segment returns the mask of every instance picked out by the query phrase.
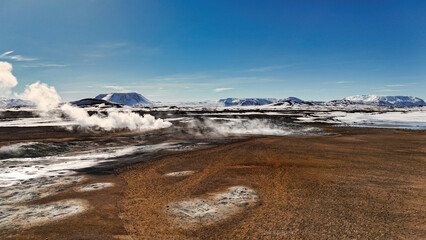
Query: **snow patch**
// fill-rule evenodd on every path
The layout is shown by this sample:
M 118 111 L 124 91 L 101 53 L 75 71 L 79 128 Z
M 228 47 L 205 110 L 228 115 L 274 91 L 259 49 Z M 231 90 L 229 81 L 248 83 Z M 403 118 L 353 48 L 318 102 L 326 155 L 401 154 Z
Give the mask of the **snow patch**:
M 103 183 L 96 183 L 83 186 L 77 188 L 76 190 L 79 192 L 83 192 L 99 190 L 105 188 L 114 186 L 114 184 L 112 183 L 105 182 Z
M 68 185 L 75 184 L 84 180 L 84 177 L 78 176 L 51 176 L 49 177 L 44 177 L 23 181 L 16 185 L 12 186 L 4 187 L 0 187 L 0 206 L 6 205 L 17 204 L 26 202 L 46 197 L 55 194 L 59 191 L 60 192 L 63 187 Z
M 307 122 L 326 123 L 364 127 L 392 128 L 411 129 L 426 129 L 426 111 L 424 110 L 403 111 L 385 112 L 347 112 L 341 111 L 319 112 L 302 117 L 297 118 L 299 122 Z
M 66 154 L 55 156 L 50 156 L 31 158 L 12 158 L 0 160 L 0 187 L 15 186 L 22 184 L 22 181 L 44 177 L 65 176 L 69 176 L 75 173 L 75 170 L 92 167 L 98 164 L 113 161 L 119 157 L 136 153 L 147 152 L 153 152 L 165 149 L 173 149 L 182 147 L 179 143 L 163 143 L 159 144 L 138 146 L 132 146 L 124 148 L 104 148 L 93 151 L 89 151 L 74 155 Z
M 166 206 L 166 211 L 178 226 L 184 228 L 190 228 L 199 226 L 212 224 L 232 216 L 239 213 L 244 209 L 253 206 L 259 199 L 258 194 L 252 189 L 242 186 L 235 186 L 227 189 L 226 191 L 217 193 L 210 194 L 203 198 L 198 198 L 179 202 L 175 202 Z
M 11 144 L 4 146 L 0 147 L 0 159 L 14 158 L 27 157 L 37 157 L 53 155 L 60 153 L 66 152 L 67 148 L 64 144 L 60 143 L 55 143 L 33 142 L 29 142 L 27 143 L 21 143 Z
M 164 176 L 169 177 L 174 177 L 187 176 L 191 175 L 195 173 L 194 171 L 180 171 L 176 172 L 172 172 L 164 174 Z
M 100 99 L 111 102 L 125 105 L 130 106 L 136 106 L 152 105 L 152 102 L 140 94 L 135 92 L 131 92 L 127 93 L 118 93 L 100 94 L 94 98 L 99 99 Z
M 88 207 L 88 202 L 84 200 L 78 199 L 70 199 L 72 200 L 67 200 L 50 203 L 46 204 L 25 206 L 9 207 L 0 207 L 0 229 L 10 229 L 24 227 L 30 227 L 61 219 L 83 212 Z
M 373 114 L 359 113 L 348 113 L 336 115 L 334 118 L 338 121 L 350 125 L 365 126 L 378 127 L 399 128 L 426 129 L 426 112 L 387 112 L 385 113 L 377 113 Z
M 12 144 L 0 147 L 0 155 L 7 154 L 18 154 L 22 152 L 24 146 L 30 146 L 36 144 L 35 142 L 30 142 L 26 143 L 20 143 Z
M 253 106 L 270 104 L 278 101 L 274 98 L 228 98 L 226 99 L 221 99 L 217 102 L 224 104 L 225 107 L 234 106 Z
M 14 107 L 29 106 L 33 106 L 34 104 L 33 102 L 26 100 L 18 99 L 14 99 L 0 98 L 0 108 L 10 108 Z
M 360 104 L 370 104 L 375 105 L 390 106 L 403 107 L 422 106 L 426 105 L 426 103 L 421 99 L 416 97 L 408 96 L 392 96 L 370 95 L 356 95 L 354 96 L 350 96 L 343 99 L 345 100 Z

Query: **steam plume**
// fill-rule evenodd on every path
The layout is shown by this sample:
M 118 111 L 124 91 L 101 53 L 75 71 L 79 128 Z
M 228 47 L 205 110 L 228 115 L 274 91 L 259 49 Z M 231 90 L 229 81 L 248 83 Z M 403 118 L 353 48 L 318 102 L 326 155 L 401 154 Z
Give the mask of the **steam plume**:
M 0 62 L 0 95 L 9 96 L 11 93 L 11 88 L 15 87 L 18 83 L 16 78 L 12 73 L 12 66 L 10 63 L 6 62 Z
M 107 110 L 108 114 L 105 118 L 95 114 L 90 116 L 86 110 L 68 104 L 64 104 L 59 109 L 70 118 L 78 123 L 79 127 L 85 129 L 89 128 L 106 130 L 106 131 L 127 129 L 132 130 L 146 130 L 164 128 L 170 127 L 172 124 L 161 119 L 155 119 L 152 115 L 146 114 L 143 117 L 126 109 L 119 111 L 115 109 L 111 110 Z M 61 98 L 53 86 L 49 86 L 44 83 L 36 82 L 26 87 L 25 91 L 21 94 L 16 94 L 14 95 L 26 100 L 29 100 L 36 104 L 37 108 L 40 110 L 43 117 L 50 117 L 54 114 L 51 110 L 57 109 L 60 103 Z M 5 62 L 0 62 L 0 90 L 9 91 L 9 95 L 12 87 L 16 86 L 18 82 L 11 72 L 12 68 L 12 64 Z
M 38 82 L 36 82 L 26 87 L 24 93 L 19 95 L 22 99 L 29 100 L 33 102 L 37 105 L 38 109 L 45 113 L 51 110 L 52 110 L 58 106 L 61 100 L 61 98 L 56 91 L 54 87 L 50 87 L 46 84 Z
M 165 128 L 169 127 L 173 124 L 162 119 L 155 119 L 152 115 L 146 114 L 143 117 L 138 114 L 129 111 L 125 112 L 119 112 L 116 110 L 110 110 L 107 117 L 101 117 L 97 115 L 89 116 L 86 110 L 67 104 L 61 106 L 61 110 L 72 119 L 76 121 L 80 127 L 87 129 L 87 128 L 91 128 L 100 129 L 108 131 L 119 129 L 140 130 L 147 130 Z

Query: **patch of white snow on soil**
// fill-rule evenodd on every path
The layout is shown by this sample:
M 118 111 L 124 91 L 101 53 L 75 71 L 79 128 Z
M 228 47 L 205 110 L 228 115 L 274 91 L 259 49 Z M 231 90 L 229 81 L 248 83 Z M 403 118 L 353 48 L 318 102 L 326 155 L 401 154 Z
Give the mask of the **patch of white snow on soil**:
M 183 228 L 191 228 L 199 226 L 208 225 L 220 221 L 238 213 L 247 208 L 253 206 L 259 199 L 258 194 L 252 189 L 242 186 L 235 186 L 227 189 L 226 191 L 217 193 L 210 194 L 203 198 L 199 198 L 183 201 L 173 203 L 166 206 L 166 211 L 170 216 L 176 225 Z
M 48 222 L 57 220 L 77 214 L 83 212 L 87 208 L 88 204 L 85 200 L 77 199 L 70 199 L 72 200 L 67 200 L 50 203 L 46 204 L 37 205 L 21 206 L 0 208 L 0 229 L 10 229 L 26 227 L 30 227 Z
M 76 190 L 80 192 L 84 192 L 98 190 L 105 188 L 114 186 L 114 184 L 112 183 L 105 182 L 103 183 L 96 183 L 83 186 L 77 188 Z
M 164 174 L 164 176 L 171 177 L 175 177 L 186 176 L 191 175 L 195 173 L 194 171 L 181 171 L 177 172 L 172 172 Z

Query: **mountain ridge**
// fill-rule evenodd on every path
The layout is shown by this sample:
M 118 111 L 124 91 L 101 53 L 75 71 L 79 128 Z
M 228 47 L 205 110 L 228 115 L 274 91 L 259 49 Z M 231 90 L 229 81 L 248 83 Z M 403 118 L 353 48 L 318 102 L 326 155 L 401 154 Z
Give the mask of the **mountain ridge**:
M 20 99 L 16 99 L 10 98 L 12 99 L 6 98 L 0 98 L 0 107 L 6 107 L 4 108 L 13 107 L 29 106 L 33 106 L 36 105 L 32 102 L 27 100 Z
M 125 93 L 114 93 L 100 94 L 95 97 L 95 99 L 97 99 L 104 100 L 109 102 L 116 103 L 129 106 L 139 106 L 152 105 L 153 103 L 146 98 L 140 94 L 135 92 L 129 92 Z
M 425 106 L 426 104 L 424 100 L 420 98 L 411 96 L 401 96 L 395 95 L 397 96 L 383 95 L 352 95 L 354 96 L 349 96 L 341 100 L 346 101 L 347 101 L 358 104 L 359 104 L 386 106 L 406 107 L 421 106 Z

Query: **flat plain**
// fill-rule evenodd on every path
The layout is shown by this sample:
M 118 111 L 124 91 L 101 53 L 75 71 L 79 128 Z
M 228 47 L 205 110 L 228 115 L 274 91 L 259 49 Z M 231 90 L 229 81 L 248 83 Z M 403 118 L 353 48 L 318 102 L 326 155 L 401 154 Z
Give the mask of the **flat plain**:
M 85 212 L 46 224 L 29 228 L 10 230 L 2 233 L 4 239 L 423 239 L 426 235 L 425 209 L 426 189 L 426 135 L 424 130 L 406 130 L 339 127 L 323 127 L 324 131 L 332 134 L 325 136 L 285 136 L 255 137 L 193 150 L 160 155 L 145 162 L 117 167 L 112 174 L 87 176 L 83 183 L 112 182 L 115 186 L 91 192 L 77 192 L 74 187 L 52 197 L 36 200 L 45 202 L 77 198 L 86 200 L 91 205 Z M 215 211 L 195 216 L 199 222 L 184 227 L 181 219 L 168 213 L 167 208 L 175 203 L 205 199 L 234 186 L 242 186 L 254 190 L 258 196 L 257 200 L 216 221 L 207 221 L 204 217 L 214 217 Z M 171 177 L 166 174 L 191 170 L 191 174 L 177 174 Z

